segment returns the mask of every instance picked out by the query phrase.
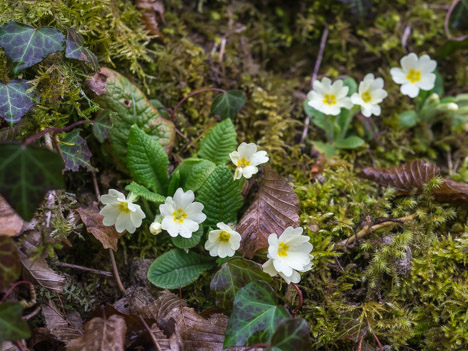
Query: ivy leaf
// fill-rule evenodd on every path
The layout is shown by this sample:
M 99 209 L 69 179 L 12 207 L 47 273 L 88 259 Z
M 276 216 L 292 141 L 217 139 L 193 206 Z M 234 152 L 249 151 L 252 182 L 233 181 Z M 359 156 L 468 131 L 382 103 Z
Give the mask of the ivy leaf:
M 268 351 L 278 351 L 301 350 L 312 350 L 312 345 L 309 328 L 307 322 L 302 318 L 287 318 L 280 322 L 270 341 L 271 347 Z
M 236 229 L 242 236 L 241 246 L 238 251 L 250 259 L 257 251 L 268 247 L 268 237 L 272 232 L 281 235 L 286 228 L 290 226 L 299 227 L 299 204 L 297 196 L 294 192 L 292 186 L 282 177 L 273 171 L 270 166 L 264 166 L 265 174 L 260 184 L 258 192 L 254 201 L 250 206 L 241 219 Z
M 30 337 L 31 333 L 26 321 L 22 319 L 22 315 L 23 309 L 20 303 L 4 302 L 0 304 L 0 344 L 4 341 L 14 341 L 20 339 L 25 339 Z
M 199 157 L 213 162 L 219 165 L 224 164 L 230 160 L 229 154 L 235 150 L 237 145 L 237 134 L 234 125 L 230 119 L 227 119 L 214 126 L 202 140 L 200 144 L 200 149 L 198 153 Z
M 132 177 L 137 182 L 160 194 L 166 195 L 169 182 L 168 168 L 169 162 L 168 157 L 162 146 L 155 140 L 148 135 L 136 125 L 133 125 L 130 130 L 128 145 L 127 165 Z
M 241 258 L 233 258 L 223 264 L 221 268 L 213 277 L 210 284 L 210 289 L 215 293 L 216 304 L 229 314 L 232 310 L 232 304 L 235 298 L 236 293 L 243 287 L 252 281 L 257 280 L 262 280 L 268 282 L 272 281 L 272 277 L 262 271 L 262 270 L 255 262 Z
M 31 108 L 36 103 L 38 96 L 36 91 L 27 91 L 33 86 L 25 80 L 14 80 L 7 83 L 0 82 L 0 117 L 1 117 L 11 124 L 18 122 Z
M 204 214 L 206 214 L 207 218 L 204 224 L 208 226 L 214 226 L 219 222 L 229 223 L 232 222 L 236 222 L 238 210 L 242 207 L 243 199 L 239 182 L 234 180 L 231 170 L 226 166 L 218 166 L 211 174 L 203 185 L 199 190 L 197 200 L 204 205 Z
M 196 232 L 192 233 L 192 237 L 188 238 L 181 237 L 180 235 L 175 237 L 171 237 L 171 240 L 174 245 L 179 248 L 184 249 L 188 249 L 194 247 L 200 242 L 202 237 L 204 233 L 204 229 L 202 225 L 200 225 L 198 230 Z
M 361 138 L 357 136 L 349 136 L 347 138 L 335 141 L 335 146 L 341 149 L 354 149 L 364 145 L 365 141 Z
M 165 197 L 149 190 L 145 187 L 134 182 L 133 182 L 128 185 L 124 188 L 128 191 L 132 192 L 136 195 L 140 196 L 145 199 L 152 202 L 156 203 L 157 205 L 161 204 L 165 202 Z
M 18 279 L 21 272 L 21 263 L 18 251 L 13 239 L 7 236 L 0 236 L 0 293 L 6 291 L 10 285 Z
M 224 343 L 224 348 L 236 346 L 245 346 L 268 342 L 282 319 L 290 316 L 285 307 L 277 305 L 277 299 L 274 294 L 273 290 L 266 282 L 260 281 L 253 281 L 239 290 L 235 296 L 233 312 L 229 320 L 226 332 L 226 337 Z
M 7 58 L 16 64 L 13 70 L 15 74 L 24 69 L 30 67 L 46 58 L 50 54 L 62 50 L 64 42 L 64 35 L 58 29 L 51 27 L 42 27 L 37 29 L 28 25 L 12 21 L 10 21 L 0 27 L 0 45 L 4 50 Z
M 84 45 L 83 37 L 74 29 L 69 27 L 65 27 L 67 31 L 67 36 L 65 48 L 65 57 L 87 62 L 91 63 L 96 71 L 98 68 L 98 60 L 96 56 L 87 48 Z
M 156 286 L 165 289 L 175 289 L 187 286 L 192 283 L 205 271 L 213 267 L 214 262 L 208 258 L 199 255 L 190 251 L 187 253 L 180 249 L 174 249 L 165 253 L 156 259 L 149 267 L 147 275 L 149 281 Z
M 24 220 L 29 221 L 32 217 L 35 211 L 42 201 L 47 191 L 54 189 L 60 189 L 64 187 L 64 182 L 62 174 L 63 162 L 59 155 L 44 149 L 16 144 L 4 144 L 0 146 L 0 192 L 7 201 Z
M 80 135 L 80 129 L 78 128 L 67 134 L 65 137 L 61 139 L 62 143 L 60 144 L 60 148 L 64 157 L 65 165 L 65 170 L 78 171 L 80 166 L 84 167 L 89 171 L 93 171 L 95 168 L 91 166 L 90 161 L 92 155 L 90 150 L 86 142 Z
M 102 111 L 94 121 L 92 128 L 93 135 L 97 138 L 99 142 L 103 143 L 108 137 L 111 132 L 113 125 L 111 117 L 111 113 L 108 111 Z
M 218 115 L 223 119 L 230 118 L 234 118 L 242 107 L 244 106 L 245 102 L 242 91 L 238 90 L 232 90 L 221 94 L 215 97 L 211 107 L 211 112 L 216 115 Z

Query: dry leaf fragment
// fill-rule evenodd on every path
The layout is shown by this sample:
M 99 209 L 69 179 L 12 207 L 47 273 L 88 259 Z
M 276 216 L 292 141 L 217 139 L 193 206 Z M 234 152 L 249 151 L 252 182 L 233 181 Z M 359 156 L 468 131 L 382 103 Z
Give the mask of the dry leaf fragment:
M 292 188 L 283 177 L 272 171 L 270 167 L 266 165 L 264 176 L 260 184 L 258 192 L 254 201 L 250 206 L 241 219 L 236 229 L 242 236 L 241 246 L 239 252 L 251 259 L 256 251 L 263 249 L 268 247 L 268 237 L 272 232 L 281 235 L 288 226 L 299 227 L 299 204 L 298 199 Z
M 124 351 L 125 334 L 127 329 L 124 318 L 118 315 L 113 315 L 107 319 L 100 318 L 98 317 L 94 318 L 86 324 L 84 334 L 79 338 L 72 340 L 67 343 L 67 351 Z
M 46 325 L 50 332 L 59 340 L 65 342 L 75 339 L 83 335 L 82 321 L 80 315 L 75 311 L 68 313 L 65 319 L 62 313 L 58 310 L 56 306 L 52 300 L 48 300 L 48 302 L 42 306 L 42 313 L 44 317 Z
M 24 221 L 11 207 L 0 194 L 0 235 L 13 236 L 19 234 L 22 228 Z
M 82 208 L 76 209 L 86 227 L 88 232 L 90 232 L 96 239 L 100 241 L 105 249 L 112 248 L 112 250 L 117 251 L 117 241 L 123 234 L 119 234 L 116 230 L 114 226 L 106 226 L 102 223 L 103 217 L 99 212 L 97 208 L 97 204 L 93 204 L 93 206 L 86 208 Z
M 143 10 L 142 17 L 145 24 L 147 30 L 153 35 L 157 36 L 161 36 L 157 19 L 158 14 L 164 24 L 164 5 L 162 0 L 136 0 L 135 3 L 136 9 Z

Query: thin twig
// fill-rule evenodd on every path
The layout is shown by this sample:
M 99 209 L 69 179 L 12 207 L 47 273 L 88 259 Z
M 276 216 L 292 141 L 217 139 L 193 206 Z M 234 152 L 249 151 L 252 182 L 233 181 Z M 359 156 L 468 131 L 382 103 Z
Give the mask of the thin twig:
M 303 304 L 303 295 L 301 290 L 298 286 L 298 285 L 294 283 L 290 283 L 295 289 L 297 292 L 299 297 L 299 301 L 297 306 L 296 307 L 293 312 L 293 318 L 296 318 L 297 313 Z
M 25 341 L 21 340 L 18 340 L 14 342 L 15 346 L 21 351 L 26 351 L 26 349 L 24 347 L 23 342 Z
M 380 342 L 380 341 L 374 332 L 370 329 L 369 330 L 371 334 L 372 334 L 378 345 L 380 349 L 380 351 L 383 351 L 383 348 Z
M 112 277 L 113 275 L 111 272 L 100 270 L 95 269 L 77 265 L 63 262 L 55 262 L 55 265 L 63 267 L 75 269 L 84 271 L 96 274 L 101 275 L 108 277 Z
M 119 273 L 117 267 L 115 259 L 114 254 L 111 248 L 108 248 L 111 260 L 112 267 L 115 279 L 119 288 L 122 293 L 125 293 L 126 291 L 121 281 Z
M 151 329 L 144 319 L 140 314 L 139 317 L 139 318 L 147 330 L 150 335 L 151 338 L 154 345 L 158 351 L 162 351 L 160 346 L 157 340 L 151 330 Z
M 100 192 L 97 180 L 96 174 L 93 170 L 92 172 L 91 171 L 92 175 L 93 184 L 96 195 L 98 202 L 100 202 Z
M 461 0 L 456 0 L 454 1 L 453 1 L 448 10 L 445 18 L 444 25 L 444 29 L 447 39 L 452 40 L 458 41 L 462 41 L 468 38 L 468 35 L 458 36 L 460 37 L 455 37 L 455 38 L 450 34 L 449 27 L 450 18 L 456 6 Z
M 35 307 L 37 308 L 35 309 L 30 313 L 26 315 L 25 315 L 22 317 L 24 320 L 28 320 L 35 316 L 39 313 L 42 308 L 41 306 L 37 306 L 39 307 Z
M 180 304 L 180 308 L 182 315 L 182 317 L 183 321 L 185 327 L 186 325 L 185 319 L 183 306 L 182 299 L 182 291 L 180 287 L 179 288 L 179 294 Z
M 2 299 L 1 298 L 0 302 L 4 302 L 6 299 L 16 287 L 22 284 L 26 284 L 33 285 L 31 282 L 24 280 L 23 281 L 19 281 L 14 283 L 6 292 Z
M 78 126 L 83 124 L 94 123 L 94 121 L 90 120 L 82 120 L 65 127 L 61 128 L 57 127 L 49 128 L 45 129 L 40 132 L 29 137 L 21 144 L 24 146 L 26 146 L 34 142 L 43 136 L 49 133 L 53 133 L 53 134 L 65 132 L 70 130 Z
M 216 88 L 204 88 L 206 89 L 202 89 L 196 90 L 186 96 L 181 100 L 180 100 L 172 111 L 171 116 L 171 117 L 173 120 L 177 111 L 183 103 L 191 97 L 200 93 L 212 91 L 218 91 L 216 92 L 226 93 L 226 91 L 222 89 Z

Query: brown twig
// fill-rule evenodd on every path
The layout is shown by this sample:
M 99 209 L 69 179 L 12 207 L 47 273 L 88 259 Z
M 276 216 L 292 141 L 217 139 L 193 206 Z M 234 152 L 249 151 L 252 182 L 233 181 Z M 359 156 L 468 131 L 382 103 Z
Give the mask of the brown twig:
M 408 216 L 395 219 L 389 219 L 384 222 L 371 226 L 367 226 L 360 231 L 356 234 L 340 242 L 338 242 L 338 246 L 342 246 L 343 247 L 354 242 L 356 238 L 360 238 L 366 235 L 371 232 L 375 231 L 384 227 L 389 226 L 396 223 L 402 223 L 414 220 L 417 216 L 417 214 L 413 214 Z
M 378 345 L 380 349 L 380 351 L 383 351 L 383 348 L 380 342 L 380 341 L 374 332 L 370 329 L 369 330 L 371 334 L 372 334 Z
M 452 40 L 458 41 L 462 41 L 468 38 L 468 35 L 458 36 L 460 37 L 455 37 L 455 38 L 450 34 L 449 27 L 450 18 L 456 6 L 461 0 L 456 0 L 454 1 L 453 1 L 448 10 L 445 18 L 444 25 L 444 29 L 447 39 Z
M 303 304 L 303 295 L 301 290 L 298 286 L 298 285 L 294 283 L 290 283 L 295 289 L 297 291 L 299 298 L 299 300 L 298 304 L 294 310 L 292 316 L 293 314 L 293 318 L 296 318 L 297 313 Z
M 179 288 L 179 296 L 180 304 L 180 308 L 182 315 L 182 317 L 183 321 L 185 327 L 186 325 L 186 323 L 184 313 L 183 305 L 182 300 L 183 302 L 182 297 L 182 291 L 180 287 Z
M 24 280 L 23 281 L 19 281 L 14 283 L 6 292 L 5 294 L 0 301 L 0 302 L 4 302 L 6 299 L 16 287 L 22 284 L 26 284 L 33 285 L 31 282 Z
M 94 123 L 94 121 L 90 120 L 82 120 L 65 127 L 61 128 L 57 127 L 49 128 L 45 129 L 40 132 L 29 137 L 21 144 L 24 146 L 26 146 L 34 142 L 43 136 L 49 133 L 53 133 L 53 134 L 65 132 L 70 130 L 80 125 L 90 123 Z
M 113 275 L 111 272 L 100 270 L 95 269 L 77 265 L 63 262 L 55 262 L 55 265 L 63 267 L 75 269 L 84 271 L 96 274 L 101 275 L 108 277 L 112 277 Z
M 157 340 L 151 330 L 151 329 L 144 319 L 140 314 L 139 317 L 139 318 L 147 330 L 150 335 L 151 338 L 154 345 L 158 351 L 162 351 L 160 346 Z
M 121 281 L 119 273 L 117 267 L 115 259 L 114 254 L 111 248 L 108 248 L 111 260 L 112 267 L 114 275 L 115 278 L 118 286 L 121 292 L 125 294 L 126 290 L 123 285 Z
M 35 316 L 39 313 L 42 308 L 41 306 L 37 306 L 39 307 L 35 307 L 37 308 L 35 309 L 30 313 L 26 315 L 25 315 L 22 317 L 24 320 L 28 320 Z
M 197 95 L 197 94 L 211 91 L 215 91 L 223 93 L 226 93 L 226 91 L 222 89 L 216 88 L 204 88 L 206 89 L 202 89 L 196 90 L 186 96 L 181 100 L 179 101 L 172 111 L 171 116 L 171 117 L 173 120 L 177 111 L 183 103 L 191 97 Z

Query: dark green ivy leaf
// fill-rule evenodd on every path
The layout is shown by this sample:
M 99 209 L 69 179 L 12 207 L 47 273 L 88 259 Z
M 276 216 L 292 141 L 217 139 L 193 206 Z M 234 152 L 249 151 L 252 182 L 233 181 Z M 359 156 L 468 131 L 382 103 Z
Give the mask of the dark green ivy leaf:
M 65 57 L 74 59 L 91 63 L 93 65 L 95 72 L 98 68 L 98 61 L 96 56 L 89 49 L 85 47 L 83 41 L 83 37 L 74 29 L 69 27 L 65 27 L 67 31 L 67 35 L 65 53 Z
M 17 213 L 25 220 L 29 221 L 42 201 L 47 191 L 54 189 L 60 189 L 64 187 L 64 182 L 62 174 L 63 162 L 59 155 L 44 149 L 16 144 L 0 144 L 0 192 Z
M 25 80 L 14 80 L 7 83 L 0 82 L 0 117 L 1 117 L 11 124 L 18 122 L 30 109 L 34 104 L 38 96 L 35 91 L 27 91 L 33 86 Z
M 232 91 L 228 91 L 217 96 L 214 100 L 211 107 L 211 112 L 216 115 L 219 115 L 223 119 L 230 118 L 234 118 L 242 107 L 244 106 L 245 102 L 242 91 L 238 90 L 234 90 Z
M 85 167 L 88 171 L 92 171 L 95 169 L 90 165 L 90 160 L 92 155 L 90 150 L 85 140 L 79 135 L 80 129 L 76 128 L 71 133 L 67 133 L 65 137 L 61 139 L 62 143 L 60 146 L 60 148 L 64 157 L 65 165 L 65 170 L 78 171 L 80 166 Z
M 63 50 L 64 36 L 58 29 L 51 27 L 42 27 L 37 29 L 28 25 L 12 21 L 10 21 L 0 27 L 0 45 L 4 50 L 7 58 L 16 64 L 13 71 L 16 75 L 20 71 L 42 61 L 50 54 L 58 51 Z
M 312 344 L 308 324 L 303 318 L 288 318 L 281 321 L 271 339 L 271 347 L 268 351 L 311 350 L 312 350 Z
M 31 334 L 30 330 L 25 320 L 22 319 L 22 313 L 23 309 L 20 303 L 4 302 L 0 304 L 0 344 L 4 341 L 13 341 L 21 339 L 29 338 Z

